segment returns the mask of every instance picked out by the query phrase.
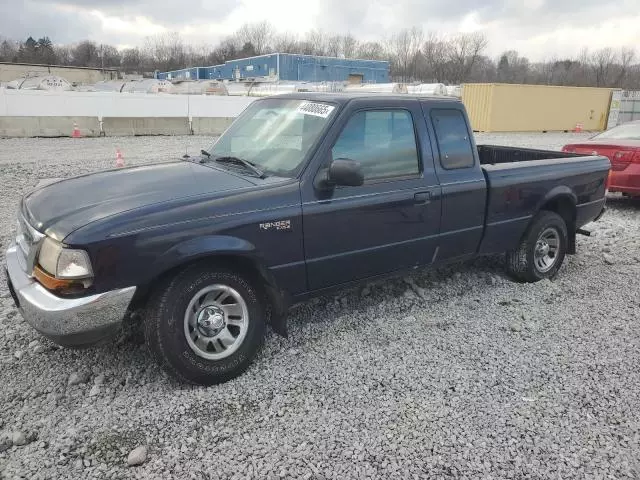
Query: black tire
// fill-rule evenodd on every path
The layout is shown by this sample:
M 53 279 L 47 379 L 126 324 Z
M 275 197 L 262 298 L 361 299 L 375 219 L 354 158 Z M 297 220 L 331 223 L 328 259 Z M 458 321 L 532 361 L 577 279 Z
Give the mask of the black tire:
M 201 385 L 211 385 L 225 382 L 242 374 L 251 364 L 264 339 L 265 325 L 265 309 L 257 289 L 247 277 L 231 270 L 216 268 L 210 265 L 191 265 L 168 279 L 152 293 L 146 311 L 144 328 L 146 342 L 156 360 L 168 374 L 181 381 Z M 248 324 L 244 338 L 235 351 L 225 358 L 214 360 L 203 358 L 189 345 L 185 331 L 185 315 L 192 299 L 205 288 L 217 284 L 226 285 L 240 294 L 245 303 L 248 314 Z
M 515 279 L 522 282 L 535 282 L 555 276 L 562 264 L 567 250 L 568 242 L 567 226 L 563 218 L 559 215 L 550 211 L 541 211 L 533 220 L 524 235 L 518 248 L 507 252 L 506 257 L 507 273 Z M 559 241 L 557 249 L 553 257 L 553 262 L 549 269 L 540 269 L 536 262 L 536 245 L 542 234 L 550 231 L 555 232 Z

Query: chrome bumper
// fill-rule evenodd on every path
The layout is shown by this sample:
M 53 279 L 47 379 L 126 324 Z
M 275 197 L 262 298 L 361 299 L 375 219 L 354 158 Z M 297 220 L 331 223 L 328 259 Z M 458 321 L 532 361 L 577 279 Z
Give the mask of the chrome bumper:
M 20 264 L 18 247 L 13 243 L 6 252 L 6 261 L 7 279 L 11 294 L 23 318 L 42 335 L 63 346 L 81 346 L 93 344 L 118 331 L 137 287 L 130 287 L 79 298 L 62 298 L 53 294 L 27 275 Z

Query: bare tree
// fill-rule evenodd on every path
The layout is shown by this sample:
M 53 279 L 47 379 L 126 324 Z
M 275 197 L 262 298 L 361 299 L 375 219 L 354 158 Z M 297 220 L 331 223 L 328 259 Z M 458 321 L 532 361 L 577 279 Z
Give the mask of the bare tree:
M 555 65 L 558 61 L 556 57 L 552 57 L 545 61 L 532 65 L 533 71 L 537 74 L 538 78 L 538 83 L 549 85 L 554 84 L 555 76 Z
M 3 39 L 0 45 L 0 61 L 9 62 L 17 62 L 18 46 L 16 42 L 13 42 L 7 39 Z
M 423 70 L 422 75 L 424 80 L 440 83 L 448 81 L 448 70 L 451 45 L 446 39 L 434 33 L 430 33 L 422 46 L 423 64 Z
M 58 45 L 53 47 L 56 55 L 57 60 L 60 65 L 71 65 L 73 62 L 73 50 L 72 46 L 68 45 Z
M 141 73 L 143 70 L 143 65 L 142 54 L 138 48 L 125 49 L 121 54 L 121 66 L 124 71 L 130 73 Z
M 121 55 L 119 51 L 113 46 L 109 45 L 100 45 L 101 67 L 104 68 L 110 68 L 119 67 L 121 63 Z
M 339 57 L 341 50 L 341 37 L 338 35 L 334 35 L 327 38 L 326 45 L 326 55 L 333 57 Z
M 273 39 L 274 35 L 274 27 L 268 22 L 265 21 L 253 24 L 245 24 L 235 33 L 241 45 L 252 44 L 255 54 L 260 55 L 267 53 L 270 43 Z
M 632 48 L 626 47 L 622 47 L 618 55 L 619 63 L 615 67 L 618 72 L 613 83 L 613 87 L 614 86 L 622 87 L 625 83 L 625 79 L 632 65 L 632 63 L 635 57 L 635 52 Z
M 357 49 L 357 57 L 364 59 L 380 60 L 384 60 L 387 56 L 384 47 L 378 42 L 366 42 L 360 44 Z
M 530 71 L 530 67 L 529 60 L 525 57 L 521 57 L 516 50 L 510 50 L 503 53 L 500 57 L 497 66 L 497 80 L 501 82 L 510 83 L 527 83 Z
M 602 86 L 607 86 L 612 83 L 611 74 L 616 58 L 615 54 L 611 48 L 604 48 L 595 52 L 591 57 L 589 62 L 595 79 L 595 85 L 599 87 Z
M 459 83 L 467 80 L 477 60 L 483 53 L 488 45 L 488 41 L 485 35 L 480 32 L 458 35 L 451 40 L 450 44 L 449 57 L 452 69 L 450 78 L 453 83 Z
M 281 53 L 300 53 L 300 43 L 295 35 L 288 33 L 284 33 L 275 36 L 273 40 L 273 48 L 274 52 Z
M 185 45 L 179 33 L 175 32 L 169 32 L 156 35 L 153 37 L 147 38 L 144 49 L 144 53 L 154 64 L 156 69 L 167 71 L 186 67 L 186 50 Z
M 341 54 L 346 58 L 354 58 L 356 54 L 359 43 L 356 38 L 351 35 L 352 34 L 348 34 L 341 37 Z
M 238 54 L 239 50 L 234 39 L 232 38 L 225 39 L 213 50 L 209 56 L 209 64 L 222 64 L 227 61 L 232 60 L 238 58 Z
M 413 27 L 410 29 L 404 29 L 392 37 L 390 43 L 391 61 L 395 68 L 396 75 L 403 81 L 414 81 L 417 77 L 417 67 L 421 53 L 420 48 L 422 43 L 423 35 L 422 29 L 418 27 Z
M 306 34 L 304 42 L 303 42 L 305 51 L 303 53 L 307 54 L 316 55 L 327 55 L 327 37 L 323 31 L 319 30 L 312 30 Z
M 101 63 L 100 60 L 100 54 L 98 46 L 93 41 L 83 41 L 75 46 L 72 51 L 72 61 L 73 65 L 80 66 L 99 67 Z

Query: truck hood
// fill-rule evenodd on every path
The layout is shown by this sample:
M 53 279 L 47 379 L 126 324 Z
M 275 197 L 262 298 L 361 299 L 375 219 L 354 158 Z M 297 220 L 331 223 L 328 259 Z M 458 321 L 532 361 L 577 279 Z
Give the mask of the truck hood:
M 23 212 L 33 227 L 60 241 L 75 230 L 92 222 L 133 209 L 195 195 L 212 194 L 249 187 L 256 184 L 247 178 L 210 165 L 206 166 L 184 161 L 174 162 L 104 171 L 71 178 L 56 182 L 37 189 L 25 196 L 23 203 Z

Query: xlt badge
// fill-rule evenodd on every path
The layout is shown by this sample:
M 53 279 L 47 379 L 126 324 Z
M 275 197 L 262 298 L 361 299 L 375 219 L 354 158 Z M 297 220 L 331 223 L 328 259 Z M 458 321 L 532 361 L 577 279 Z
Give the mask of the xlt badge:
M 260 223 L 258 227 L 262 230 L 272 230 L 274 229 L 278 231 L 291 231 L 291 221 L 288 219 L 284 220 L 270 222 Z

